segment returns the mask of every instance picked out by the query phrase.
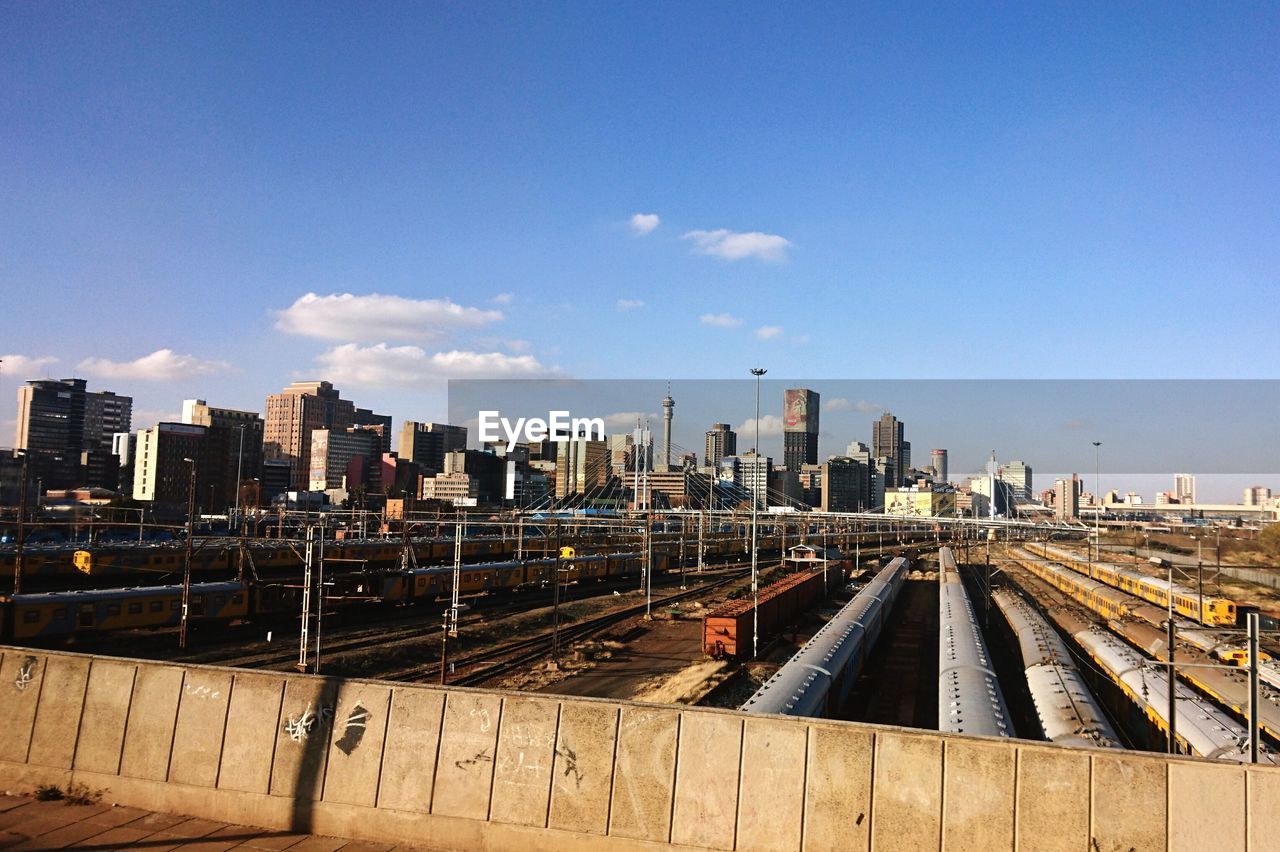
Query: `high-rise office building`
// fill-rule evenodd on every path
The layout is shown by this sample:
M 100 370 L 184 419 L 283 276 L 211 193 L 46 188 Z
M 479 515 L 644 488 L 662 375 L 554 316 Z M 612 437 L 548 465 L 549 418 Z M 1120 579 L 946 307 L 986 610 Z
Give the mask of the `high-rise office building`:
M 863 512 L 868 510 L 871 497 L 871 469 L 865 462 L 846 457 L 834 457 L 829 459 L 822 465 L 820 510 L 826 512 Z
M 378 435 L 381 452 L 388 453 L 392 451 L 392 417 L 388 415 L 379 415 L 369 409 L 355 408 L 353 414 L 353 426 L 373 432 Z
M 412 421 L 406 421 L 402 426 L 399 437 L 398 452 L 400 458 L 409 460 L 419 465 L 426 476 L 444 472 L 444 461 L 446 453 L 466 449 L 468 436 L 467 427 Z
M 381 457 L 381 440 L 377 432 L 355 426 L 345 429 L 315 429 L 312 433 L 308 487 L 311 491 L 345 488 L 349 491 L 373 492 L 380 489 Z
M 948 453 L 947 449 L 933 449 L 931 452 L 931 465 L 934 469 L 935 481 L 940 483 L 944 483 L 948 481 Z
M 236 502 L 236 494 L 242 483 L 260 478 L 262 469 L 264 420 L 255 412 L 209 406 L 203 399 L 188 399 L 183 402 L 182 423 L 208 427 L 206 450 L 209 482 L 215 488 L 210 508 L 234 506 Z
M 610 471 L 608 445 L 606 441 L 588 439 L 582 436 L 556 442 L 557 449 L 555 495 L 558 500 L 574 495 L 585 495 L 602 488 L 607 481 Z
M 737 454 L 737 436 L 728 423 L 715 423 L 705 435 L 705 446 L 704 463 L 711 467 L 718 467 L 720 460 L 727 456 L 733 456 Z
M 1012 490 L 1013 497 L 1018 500 L 1028 501 L 1031 499 L 1033 484 L 1033 472 L 1031 467 L 1021 460 L 1012 460 L 1000 466 L 997 476 L 998 479 L 1008 484 Z
M 162 422 L 150 428 L 138 431 L 134 455 L 133 499 L 185 508 L 190 495 L 199 509 L 205 512 L 221 511 L 225 506 L 211 506 L 208 490 L 207 461 L 207 426 L 168 422 Z M 192 493 L 191 468 L 192 463 L 195 467 L 194 493 Z
M 1073 474 L 1070 478 L 1060 478 L 1055 481 L 1055 494 L 1054 501 L 1055 517 L 1061 520 L 1075 519 L 1079 517 L 1079 505 L 1081 490 L 1081 484 L 1078 476 Z
M 908 457 L 904 450 L 904 424 L 886 410 L 878 420 L 873 422 L 872 444 L 871 448 L 873 457 L 877 459 L 885 458 L 893 462 L 893 478 L 886 487 L 894 487 L 903 480 L 906 474 Z
M 1266 504 L 1272 497 L 1272 492 L 1270 488 L 1262 486 L 1249 486 L 1244 489 L 1243 494 L 1243 503 L 1247 506 L 1261 506 Z
M 118 472 L 111 453 L 114 434 L 131 429 L 132 398 L 110 392 L 90 392 L 84 379 L 31 380 L 18 389 L 18 414 L 15 447 L 30 452 L 29 476 L 42 480 L 44 488 L 68 488 L 82 485 L 115 488 L 118 481 Z
M 754 494 L 758 507 L 763 509 L 769 505 L 768 497 L 770 474 L 772 467 L 772 458 L 751 452 L 735 457 L 726 457 L 722 462 L 722 468 L 729 459 L 734 459 L 732 468 L 735 484 Z
M 1196 499 L 1195 476 L 1190 474 L 1180 473 L 1174 474 L 1174 486 L 1173 495 L 1179 504 L 1194 504 Z
M 784 444 L 784 467 L 789 471 L 798 472 L 803 464 L 817 464 L 820 403 L 820 394 L 808 389 L 786 389 L 784 393 L 783 418 Z
M 311 467 L 311 436 L 315 429 L 342 430 L 354 425 L 355 405 L 349 400 L 341 399 L 339 391 L 326 381 L 315 382 L 294 382 L 280 393 L 270 395 L 266 401 L 266 414 L 264 430 L 264 459 L 289 461 L 291 466 L 290 484 L 293 490 L 307 490 Z

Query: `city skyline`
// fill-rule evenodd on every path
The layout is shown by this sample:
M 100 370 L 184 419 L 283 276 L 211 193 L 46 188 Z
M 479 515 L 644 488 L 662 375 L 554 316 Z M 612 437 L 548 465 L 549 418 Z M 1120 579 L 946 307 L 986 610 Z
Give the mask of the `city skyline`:
M 930 445 L 947 444 L 950 480 L 957 485 L 987 473 L 993 442 L 1000 467 L 1022 456 L 1041 473 L 1038 482 L 1079 473 L 1085 493 L 1136 492 L 1152 503 L 1159 492 L 1177 493 L 1175 477 L 1187 472 L 1198 480 L 1205 503 L 1237 503 L 1245 487 L 1280 488 L 1265 430 L 1280 414 L 1280 389 L 1272 382 L 1138 381 L 1027 382 L 962 380 L 953 382 L 824 380 L 812 382 L 779 379 L 762 382 L 760 451 L 782 465 L 790 389 L 809 384 L 829 394 L 817 450 L 817 463 L 845 455 L 845 447 L 856 440 L 871 445 L 880 420 L 887 415 L 899 420 L 906 447 L 914 435 Z M 393 421 L 387 448 L 399 449 L 394 439 L 406 422 L 444 422 L 467 429 L 470 447 L 479 448 L 476 418 L 469 412 L 506 403 L 518 416 L 573 407 L 603 419 L 608 435 L 626 435 L 638 422 L 657 432 L 665 395 L 687 399 L 673 423 L 672 456 L 702 454 L 707 431 L 727 411 L 741 415 L 727 425 L 738 437 L 738 454 L 751 452 L 755 434 L 750 381 L 650 380 L 561 381 L 488 380 L 451 382 L 452 402 L 445 416 L 401 417 L 373 412 L 335 388 L 360 422 Z M 1211 424 L 1227 405 L 1238 405 L 1241 434 L 1216 457 L 1220 471 L 1184 458 L 1213 459 L 1200 451 L 1198 426 Z M 1097 433 L 1122 461 L 1104 466 L 1099 490 L 1090 464 L 1064 464 L 1066 458 L 1093 460 L 1091 435 Z M 177 407 L 184 413 L 156 420 L 146 412 L 132 415 L 131 434 L 162 422 L 187 423 L 186 408 L 198 399 L 184 396 Z M 1044 412 L 1071 411 L 1072 401 L 1092 406 L 1094 417 L 1049 421 Z M 664 394 L 650 410 L 607 410 L 645 399 L 655 391 Z M 245 410 L 266 417 L 279 391 Z M 923 470 L 933 460 L 922 452 L 910 467 Z M 117 393 L 129 403 L 129 393 L 90 385 L 89 391 Z M 981 399 L 985 408 L 966 404 L 971 399 Z

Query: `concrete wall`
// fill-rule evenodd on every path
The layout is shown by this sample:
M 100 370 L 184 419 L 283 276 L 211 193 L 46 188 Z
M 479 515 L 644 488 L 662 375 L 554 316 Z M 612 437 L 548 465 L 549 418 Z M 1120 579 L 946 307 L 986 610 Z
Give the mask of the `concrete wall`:
M 1280 850 L 1280 771 L 1134 753 L 1111 753 L 846 723 L 748 716 L 736 712 L 276 674 L 0 648 L 0 789 L 29 789 L 37 783 L 79 782 L 106 791 L 104 800 L 214 819 L 448 849 L 588 850 L 649 849 L 668 843 L 691 849 L 788 850 L 1216 850 Z

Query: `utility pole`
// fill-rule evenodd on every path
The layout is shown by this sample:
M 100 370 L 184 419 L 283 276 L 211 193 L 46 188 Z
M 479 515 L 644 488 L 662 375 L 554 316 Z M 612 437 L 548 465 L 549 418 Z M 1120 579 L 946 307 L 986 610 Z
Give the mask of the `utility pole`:
M 561 555 L 561 531 L 558 519 L 555 523 L 555 559 L 553 567 L 553 619 L 552 642 L 552 660 L 558 664 L 559 656 L 558 617 L 559 613 L 560 587 Z
M 23 459 L 20 492 L 14 580 L 13 585 L 13 593 L 15 597 L 21 593 L 21 584 L 23 575 L 25 571 L 25 528 L 28 498 L 29 456 L 30 450 L 23 450 Z
M 1260 706 L 1259 699 L 1259 631 L 1260 618 L 1258 612 L 1248 612 L 1247 617 L 1249 667 L 1248 724 L 1250 763 L 1257 764 L 1259 756 L 1259 726 L 1258 711 Z
M 179 648 L 185 650 L 187 643 L 190 589 L 193 551 L 193 527 L 195 508 L 196 470 L 196 463 L 194 458 L 184 458 L 184 461 L 190 465 L 186 535 L 183 581 L 181 601 L 181 616 L 179 638 Z
M 315 656 L 313 670 L 314 674 L 319 674 L 321 669 L 321 640 L 323 611 L 325 590 L 324 571 L 325 530 L 325 520 L 322 514 L 319 521 L 319 536 L 317 560 L 317 604 L 315 618 Z
M 1173 566 L 1170 561 L 1169 568 L 1167 597 L 1168 601 L 1167 623 L 1168 665 L 1168 726 L 1169 732 L 1168 753 L 1173 754 L 1177 753 L 1176 732 L 1176 680 L 1175 651 L 1176 629 L 1173 614 Z
M 440 679 L 440 684 L 445 686 L 447 674 L 448 638 L 457 638 L 460 600 L 461 551 L 462 545 L 462 511 L 458 508 L 454 539 L 454 559 L 451 584 L 451 604 L 445 615 L 442 643 Z
M 1095 530 L 1094 544 L 1091 549 L 1094 555 L 1092 561 L 1100 561 L 1100 549 L 1101 545 L 1100 532 L 1100 521 L 1103 503 L 1100 487 L 1100 440 L 1091 442 L 1095 448 L 1095 494 L 1094 498 Z
M 315 541 L 313 525 L 307 524 L 304 529 L 305 541 L 304 572 L 304 579 L 301 615 L 299 652 L 299 659 L 296 667 L 299 672 L 305 673 L 308 667 L 311 603 Z
M 751 556 L 751 585 L 753 604 L 752 659 L 757 658 L 759 647 L 759 620 L 758 605 L 759 601 L 758 568 L 758 495 L 761 470 L 760 463 L 761 457 L 759 443 L 759 417 L 760 379 L 768 371 L 763 368 L 753 368 L 749 371 L 756 379 L 755 410 L 755 443 L 753 464 L 754 472 L 752 479 Z M 767 494 L 768 469 L 764 472 Z
M 236 482 L 235 487 L 235 505 L 234 514 L 237 520 L 239 519 L 240 507 L 240 492 L 241 488 L 245 424 L 241 424 L 237 427 L 240 432 Z

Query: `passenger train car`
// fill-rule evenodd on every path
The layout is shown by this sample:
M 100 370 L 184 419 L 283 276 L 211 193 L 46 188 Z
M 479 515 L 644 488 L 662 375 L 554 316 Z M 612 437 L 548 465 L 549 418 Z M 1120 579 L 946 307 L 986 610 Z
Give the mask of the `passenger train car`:
M 0 636 L 7 640 L 25 640 L 143 628 L 174 626 L 180 621 L 182 588 L 180 584 L 129 588 L 52 592 L 0 597 Z M 645 562 L 641 553 L 579 555 L 571 549 L 566 557 L 464 565 L 458 572 L 460 594 L 500 593 L 543 587 L 553 583 L 558 565 L 560 583 L 573 584 L 640 575 Z M 334 606 L 375 603 L 395 605 L 435 601 L 452 595 L 454 572 L 453 566 L 436 566 L 405 571 L 352 573 L 335 575 L 325 597 Z M 260 581 L 192 582 L 189 618 L 206 622 L 225 622 L 298 611 L 301 589 L 296 586 Z M 655 575 L 670 571 L 670 555 L 657 551 L 651 557 Z
M 1100 562 L 1091 563 L 1070 552 L 1046 545 L 1041 545 L 1041 556 L 1058 562 L 1081 574 L 1134 595 L 1164 608 L 1169 607 L 1172 594 L 1172 608 L 1177 613 L 1206 625 L 1237 626 L 1239 616 L 1236 604 L 1229 599 L 1213 596 L 1203 596 L 1203 606 L 1198 592 L 1164 578 L 1154 577 L 1135 570 Z

